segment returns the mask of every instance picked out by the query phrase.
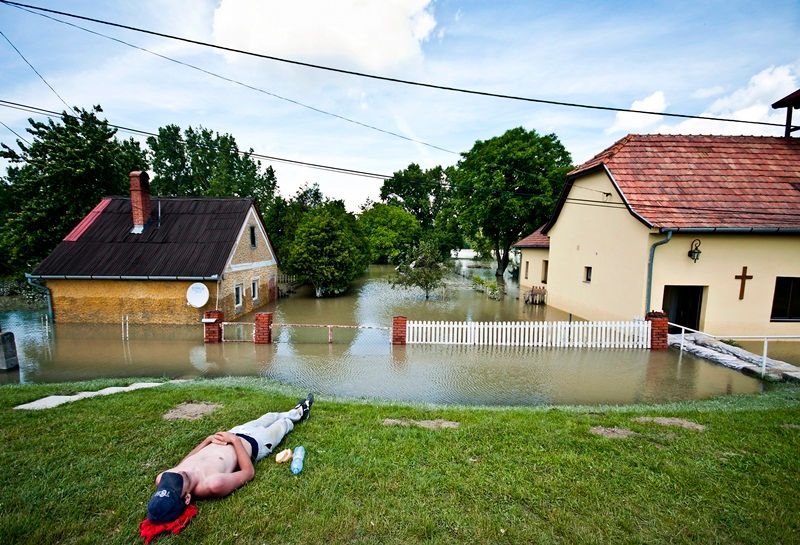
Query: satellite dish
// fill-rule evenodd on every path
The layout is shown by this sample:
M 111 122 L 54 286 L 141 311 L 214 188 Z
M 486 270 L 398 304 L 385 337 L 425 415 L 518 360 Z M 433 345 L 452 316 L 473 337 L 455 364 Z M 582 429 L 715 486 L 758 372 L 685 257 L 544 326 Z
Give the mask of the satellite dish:
M 194 283 L 187 288 L 186 298 L 189 305 L 196 308 L 201 308 L 209 301 L 209 291 L 206 285 L 199 283 Z

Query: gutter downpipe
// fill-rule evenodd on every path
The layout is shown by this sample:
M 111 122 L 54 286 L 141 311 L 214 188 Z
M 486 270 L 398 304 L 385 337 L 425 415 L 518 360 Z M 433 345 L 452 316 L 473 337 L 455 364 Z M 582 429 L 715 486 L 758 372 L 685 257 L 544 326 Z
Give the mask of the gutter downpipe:
M 48 315 L 49 320 L 54 324 L 54 316 L 52 302 L 52 294 L 49 288 L 36 282 L 37 279 L 30 274 L 29 273 L 25 273 L 26 280 L 29 285 L 34 288 L 45 292 L 47 297 Z
M 651 245 L 649 253 L 646 292 L 645 315 L 650 312 L 653 268 L 654 262 L 655 251 L 658 246 L 668 243 L 671 239 L 673 234 L 673 230 L 666 230 L 666 238 L 656 242 Z

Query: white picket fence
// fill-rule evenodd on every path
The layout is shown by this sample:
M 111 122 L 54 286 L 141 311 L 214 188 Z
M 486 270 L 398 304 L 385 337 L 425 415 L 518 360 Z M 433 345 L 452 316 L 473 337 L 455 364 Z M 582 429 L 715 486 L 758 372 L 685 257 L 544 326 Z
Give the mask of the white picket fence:
M 650 321 L 554 322 L 457 322 L 435 321 L 412 321 L 407 321 L 406 344 L 431 344 L 454 345 L 556 347 L 585 348 L 631 348 L 650 349 Z

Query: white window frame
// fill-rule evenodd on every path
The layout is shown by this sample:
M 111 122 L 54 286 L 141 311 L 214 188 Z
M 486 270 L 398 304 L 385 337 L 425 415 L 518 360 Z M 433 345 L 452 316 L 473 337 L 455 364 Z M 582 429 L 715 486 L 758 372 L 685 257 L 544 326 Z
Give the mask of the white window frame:
M 234 289 L 234 305 L 237 309 L 243 307 L 243 301 L 244 289 L 243 284 L 235 284 Z
M 253 301 L 258 301 L 259 297 L 259 287 L 260 277 L 254 277 L 251 281 L 251 295 Z

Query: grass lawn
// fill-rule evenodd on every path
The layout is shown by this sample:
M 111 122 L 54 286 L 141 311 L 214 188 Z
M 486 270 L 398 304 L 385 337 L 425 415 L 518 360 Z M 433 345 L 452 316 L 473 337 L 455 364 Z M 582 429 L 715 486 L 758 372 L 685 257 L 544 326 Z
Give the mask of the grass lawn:
M 155 543 L 276 543 L 280 544 L 397 543 L 800 543 L 800 387 L 780 385 L 768 394 L 656 406 L 621 407 L 484 409 L 361 403 L 318 398 L 309 421 L 299 424 L 278 449 L 303 444 L 307 450 L 305 469 L 297 478 L 270 456 L 259 463 L 254 480 L 225 499 L 199 501 L 200 513 L 181 535 L 157 537 Z M 0 542 L 10 544 L 135 543 L 156 473 L 174 464 L 207 434 L 246 421 L 267 411 L 290 408 L 301 393 L 254 379 L 194 382 L 87 399 L 42 411 L 14 411 L 12 407 L 44 396 L 124 384 L 132 381 L 96 381 L 80 384 L 0 387 L 0 414 L 3 436 L 0 455 L 5 467 L 0 478 Z M 185 400 L 219 403 L 224 407 L 198 420 L 166 421 L 161 415 Z M 383 425 L 385 419 L 445 419 L 459 423 L 459 428 L 434 430 Z M 706 426 L 705 432 L 633 421 L 638 416 L 675 416 Z M 612 439 L 589 432 L 595 426 L 626 428 L 638 434 L 624 439 Z

